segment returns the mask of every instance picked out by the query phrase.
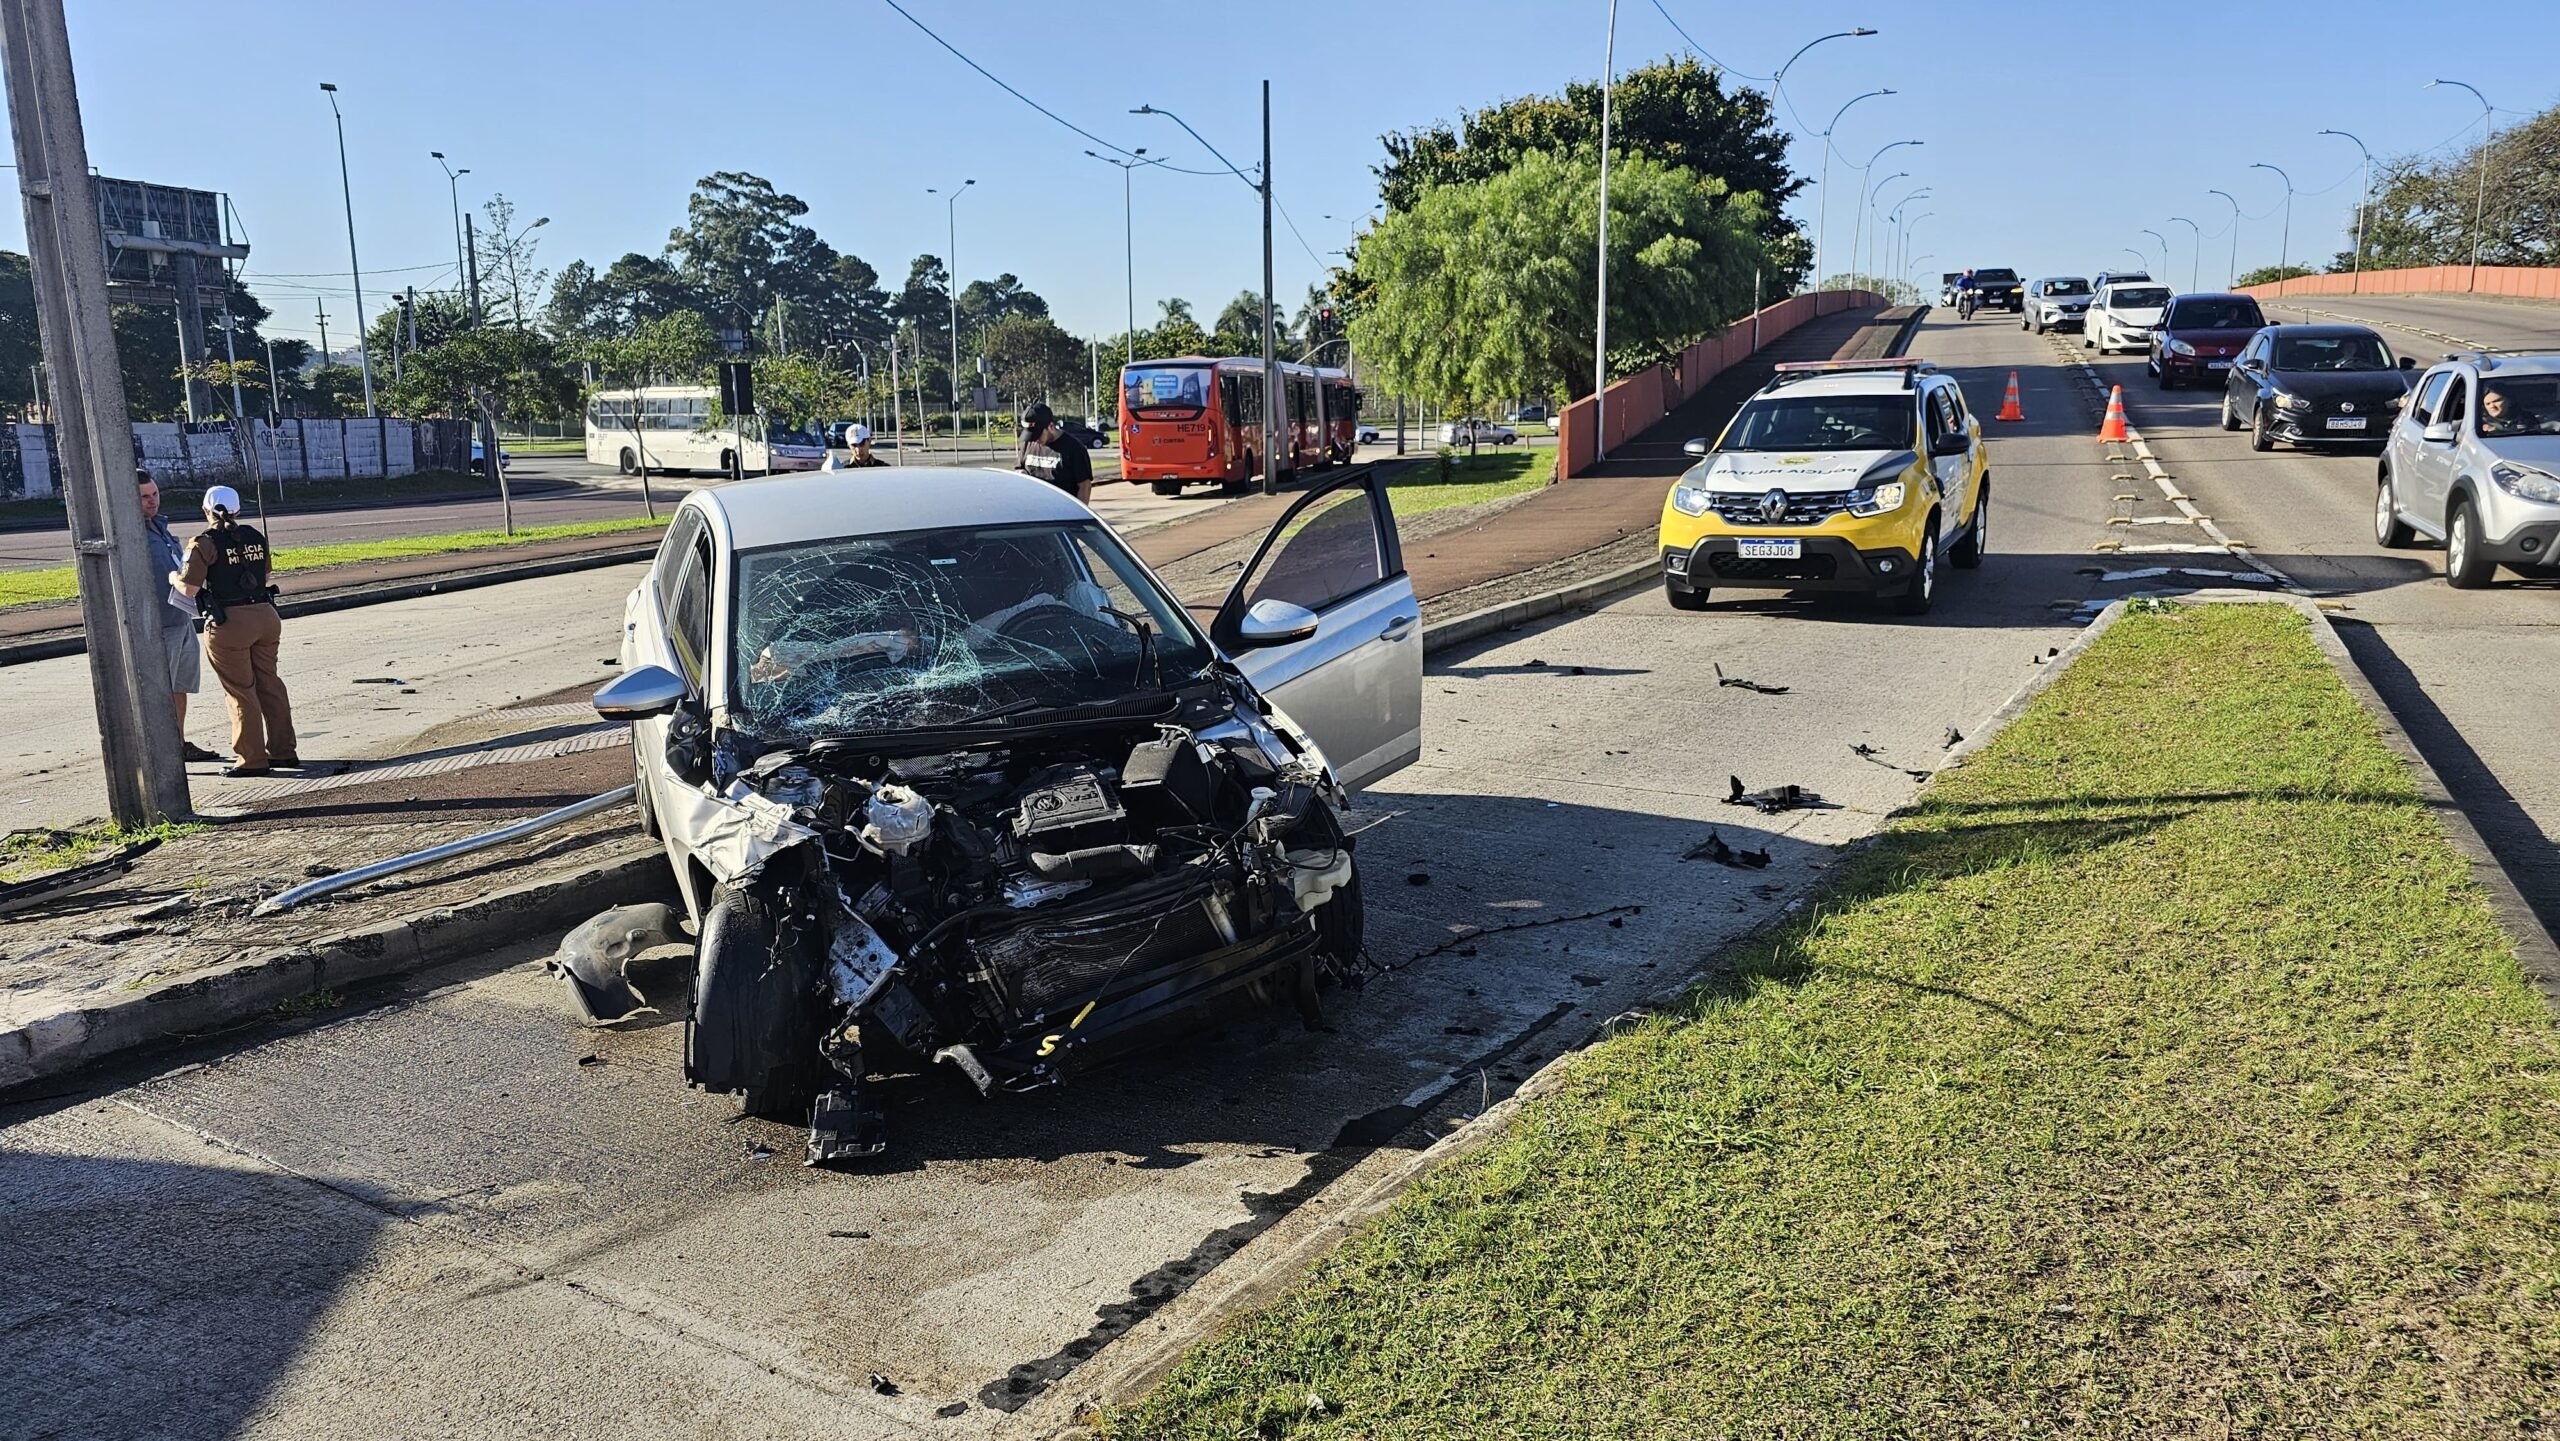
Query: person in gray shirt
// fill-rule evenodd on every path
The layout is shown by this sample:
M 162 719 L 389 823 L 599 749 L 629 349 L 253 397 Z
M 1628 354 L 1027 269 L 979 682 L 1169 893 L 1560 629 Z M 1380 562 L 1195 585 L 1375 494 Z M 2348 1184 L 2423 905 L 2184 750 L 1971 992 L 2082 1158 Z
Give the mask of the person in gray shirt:
M 159 633 L 171 683 L 184 760 L 191 762 L 220 762 L 226 758 L 183 739 L 189 696 L 201 689 L 201 651 L 196 630 L 197 604 L 173 590 L 167 590 L 160 612 Z M 155 562 L 155 573 L 164 576 L 185 566 L 185 547 L 175 536 L 162 512 L 160 490 L 148 469 L 136 469 L 139 500 Z

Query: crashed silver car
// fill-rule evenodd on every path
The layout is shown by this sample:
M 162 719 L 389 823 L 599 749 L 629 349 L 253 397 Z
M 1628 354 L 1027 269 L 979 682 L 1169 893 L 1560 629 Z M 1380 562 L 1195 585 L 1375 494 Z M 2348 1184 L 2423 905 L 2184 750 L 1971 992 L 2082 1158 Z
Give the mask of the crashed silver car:
M 1285 511 L 1204 628 L 1105 523 L 1071 496 L 1017 473 L 894 467 L 857 487 L 824 473 L 705 488 L 686 497 L 625 617 L 622 677 L 596 694 L 599 713 L 633 723 L 641 826 L 663 840 L 697 942 L 688 997 L 642 994 L 621 964 L 650 939 L 621 912 L 598 918 L 564 946 L 558 963 L 590 1021 L 686 1009 L 685 1075 L 694 1086 L 742 1095 L 753 1113 L 808 1121 L 813 1165 L 881 1151 L 880 1077 L 945 1063 L 984 1092 L 1032 1089 L 1148 1047 L 1237 1005 L 1312 1004 L 1320 984 L 1348 973 L 1361 949 L 1363 910 L 1344 795 L 1419 755 L 1420 617 L 1383 487 L 1363 474 L 1309 492 Z

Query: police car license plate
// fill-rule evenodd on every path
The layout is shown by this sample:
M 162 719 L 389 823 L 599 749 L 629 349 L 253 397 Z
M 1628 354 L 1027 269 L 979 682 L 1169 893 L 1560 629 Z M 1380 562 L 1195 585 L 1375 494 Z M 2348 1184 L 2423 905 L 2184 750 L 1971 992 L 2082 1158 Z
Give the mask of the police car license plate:
M 2326 422 L 2326 428 L 2330 430 L 2347 431 L 2364 430 L 2367 425 L 2367 417 L 2331 417 Z
M 1800 559 L 1802 555 L 1802 542 L 1794 539 L 1745 539 L 1737 541 L 1738 555 L 1745 559 L 1786 560 Z

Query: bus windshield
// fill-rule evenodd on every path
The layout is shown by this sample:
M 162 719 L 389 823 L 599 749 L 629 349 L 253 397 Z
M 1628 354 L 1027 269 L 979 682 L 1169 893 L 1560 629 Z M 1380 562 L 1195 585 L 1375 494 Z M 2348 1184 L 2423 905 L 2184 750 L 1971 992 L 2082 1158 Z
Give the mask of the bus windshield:
M 1197 412 L 1206 406 L 1212 382 L 1211 370 L 1205 366 L 1148 366 L 1127 367 L 1123 375 L 1123 404 L 1132 412 L 1171 410 Z

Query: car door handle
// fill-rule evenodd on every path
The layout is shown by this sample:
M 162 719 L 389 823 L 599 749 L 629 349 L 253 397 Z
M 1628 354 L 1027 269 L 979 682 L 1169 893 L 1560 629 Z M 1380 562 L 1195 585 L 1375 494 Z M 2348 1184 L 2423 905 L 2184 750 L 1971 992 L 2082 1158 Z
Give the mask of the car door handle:
M 1410 634 L 1417 617 L 1410 615 L 1392 617 L 1382 630 L 1382 638 L 1389 640 L 1400 640 Z

